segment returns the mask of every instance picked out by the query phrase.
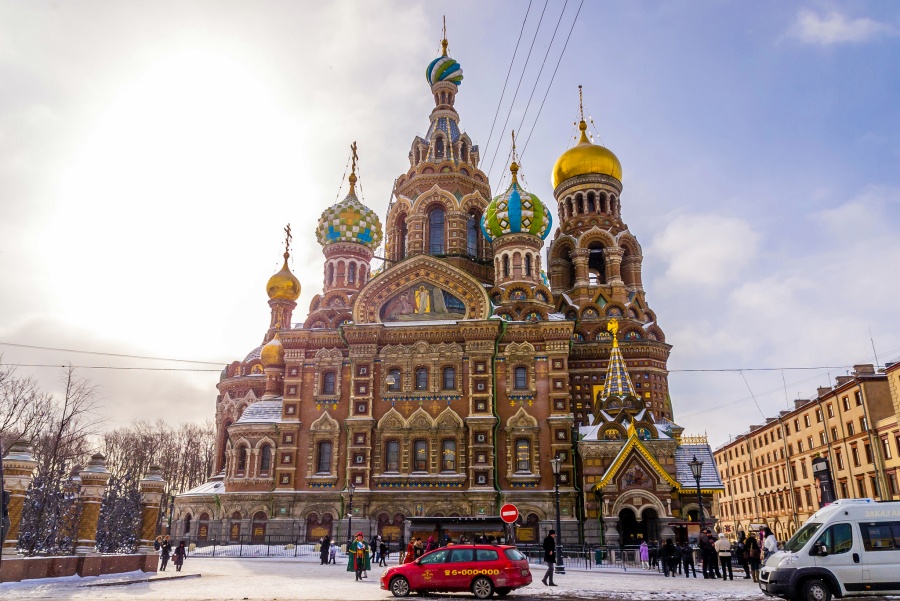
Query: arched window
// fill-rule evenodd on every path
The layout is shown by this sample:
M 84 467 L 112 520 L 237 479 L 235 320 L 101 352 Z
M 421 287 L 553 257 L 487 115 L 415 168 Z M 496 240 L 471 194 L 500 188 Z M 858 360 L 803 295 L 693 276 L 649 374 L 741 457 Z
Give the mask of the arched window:
M 456 472 L 456 441 L 451 439 L 442 441 L 442 448 L 441 467 L 442 471 L 451 472 Z
M 191 530 L 191 524 L 192 518 L 191 514 L 187 514 L 187 515 L 184 522 L 185 526 L 184 531 L 185 534 L 190 534 Z
M 329 441 L 322 441 L 318 443 L 316 467 L 316 473 L 323 474 L 331 473 L 332 453 L 332 443 Z
M 468 147 L 466 143 L 467 142 L 462 142 L 461 147 L 461 152 L 462 160 L 465 162 L 469 162 Z
M 531 444 L 529 440 L 525 438 L 516 439 L 515 447 L 516 451 L 516 472 L 531 472 Z
M 272 449 L 271 445 L 266 444 L 261 448 L 260 470 L 262 473 L 266 473 L 270 471 L 271 467 L 272 459 Z
M 583 196 L 579 195 L 576 197 L 577 205 L 577 211 L 580 215 L 585 213 L 584 200 Z
M 328 274 L 327 278 L 328 280 L 328 284 L 330 285 L 334 284 L 334 264 L 329 264 L 328 267 Z
M 444 157 L 444 142 L 443 137 L 437 137 L 435 144 L 435 157 L 439 159 Z
M 407 247 L 407 239 L 408 231 L 405 214 L 401 214 L 397 220 L 398 238 L 396 246 L 397 246 L 397 252 L 394 258 L 398 261 L 402 260 L 406 257 Z
M 357 267 L 355 263 L 350 263 L 348 273 L 348 283 L 355 283 L 356 281 Z
M 605 267 L 605 255 L 603 247 L 600 243 L 595 242 L 590 244 L 589 249 L 588 267 L 590 280 L 599 284 L 606 284 Z
M 445 367 L 443 370 L 443 384 L 442 388 L 446 390 L 453 390 L 456 388 L 455 371 L 454 367 Z
M 323 383 L 322 394 L 331 395 L 335 394 L 335 389 L 336 377 L 334 372 L 325 372 L 323 375 Z
M 413 459 L 413 471 L 418 472 L 428 472 L 428 442 L 424 440 L 414 440 Z
M 393 391 L 399 391 L 401 388 L 401 370 L 396 368 L 389 371 L 388 390 Z
M 532 276 L 532 258 L 530 253 L 525 253 L 525 276 Z
M 416 390 L 428 390 L 428 369 L 423 367 L 416 368 L 415 377 L 415 386 Z
M 238 461 L 237 470 L 240 475 L 246 472 L 248 453 L 247 447 L 242 445 L 239 449 L 238 454 Z
M 517 366 L 514 371 L 514 389 L 527 389 L 527 368 L 523 366 Z
M 385 472 L 399 472 L 399 441 L 392 440 L 385 443 Z
M 480 254 L 480 247 L 479 226 L 480 218 L 475 212 L 469 214 L 467 221 L 467 254 L 471 257 L 478 257 Z
M 444 237 L 445 214 L 443 208 L 438 207 L 431 210 L 429 214 L 429 253 L 433 255 L 445 254 Z
M 589 192 L 587 197 L 588 207 L 588 213 L 595 213 L 596 211 L 595 196 L 593 192 Z
M 505 277 L 509 277 L 510 267 L 510 260 L 508 255 L 504 255 L 503 260 L 503 276 Z

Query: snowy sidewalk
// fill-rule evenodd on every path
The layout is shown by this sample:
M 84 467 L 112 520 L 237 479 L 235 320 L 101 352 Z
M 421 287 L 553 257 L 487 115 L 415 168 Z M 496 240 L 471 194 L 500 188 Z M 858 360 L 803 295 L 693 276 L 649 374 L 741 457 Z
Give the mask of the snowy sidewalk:
M 171 601 L 217 599 L 260 601 L 322 600 L 327 601 L 368 601 L 393 599 L 390 593 L 380 589 L 379 578 L 384 568 L 371 569 L 366 580 L 357 584 L 352 574 L 345 571 L 345 564 L 322 566 L 317 562 L 295 559 L 189 558 L 178 575 L 200 574 L 201 578 L 191 578 L 166 581 L 161 578 L 175 575 L 167 571 L 144 582 L 121 586 L 83 586 L 104 582 L 146 579 L 147 575 L 140 573 L 89 578 L 74 577 L 48 580 L 0 584 L 0 599 L 87 599 L 94 600 L 147 599 Z M 567 574 L 555 576 L 557 588 L 544 587 L 539 581 L 546 568 L 532 564 L 533 584 L 513 592 L 508 599 L 593 599 L 663 601 L 765 599 L 757 585 L 741 578 L 733 581 L 709 580 L 679 577 L 666 578 L 655 572 L 567 568 Z M 452 595 L 471 600 L 471 595 Z

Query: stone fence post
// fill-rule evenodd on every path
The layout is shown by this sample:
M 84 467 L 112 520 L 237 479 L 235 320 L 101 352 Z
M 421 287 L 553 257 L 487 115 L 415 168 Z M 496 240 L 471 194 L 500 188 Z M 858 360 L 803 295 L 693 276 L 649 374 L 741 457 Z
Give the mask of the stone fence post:
M 33 479 L 33 474 L 38 462 L 34 459 L 31 446 L 28 442 L 19 440 L 11 445 L 3 459 L 4 471 L 4 486 L 10 493 L 9 512 L 10 524 L 6 539 L 2 549 L 3 555 L 15 555 L 16 551 L 20 526 L 24 505 L 26 492 Z
M 76 555 L 86 555 L 95 553 L 96 537 L 101 503 L 111 475 L 107 469 L 104 455 L 98 453 L 92 456 L 86 469 L 80 472 L 82 509 L 77 532 Z
M 160 509 L 160 505 L 166 485 L 166 481 L 162 477 L 161 467 L 152 464 L 140 483 L 142 517 L 141 522 L 139 553 L 155 554 L 155 550 L 153 546 Z

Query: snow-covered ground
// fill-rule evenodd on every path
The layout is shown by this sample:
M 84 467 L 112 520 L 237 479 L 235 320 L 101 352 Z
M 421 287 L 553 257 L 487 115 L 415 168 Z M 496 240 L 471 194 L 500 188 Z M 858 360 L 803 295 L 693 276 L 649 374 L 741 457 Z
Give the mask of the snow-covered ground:
M 171 601 L 216 599 L 259 601 L 321 600 L 330 601 L 364 601 L 393 599 L 389 592 L 380 589 L 378 580 L 383 568 L 370 570 L 367 581 L 356 583 L 353 574 L 345 571 L 345 564 L 321 566 L 316 558 L 212 558 L 194 557 L 187 560 L 181 574 L 201 574 L 200 578 L 149 581 L 122 586 L 88 586 L 102 582 L 136 580 L 148 576 L 140 573 L 94 578 L 72 578 L 0 584 L 0 599 L 45 599 L 136 600 L 147 599 Z M 544 598 L 548 600 L 593 599 L 666 601 L 759 600 L 766 598 L 752 582 L 739 576 L 733 581 L 709 580 L 679 577 L 666 578 L 655 572 L 607 569 L 567 569 L 567 574 L 556 576 L 557 588 L 544 587 L 540 581 L 544 571 L 544 566 L 532 565 L 534 584 L 511 593 L 509 600 Z M 170 563 L 168 570 L 154 578 L 177 575 Z M 450 597 L 472 599 L 471 595 L 454 595 Z

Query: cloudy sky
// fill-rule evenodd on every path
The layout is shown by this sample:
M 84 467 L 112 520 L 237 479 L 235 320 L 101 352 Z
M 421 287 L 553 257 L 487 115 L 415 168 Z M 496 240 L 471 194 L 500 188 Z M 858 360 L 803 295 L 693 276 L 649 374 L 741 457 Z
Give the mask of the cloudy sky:
M 258 345 L 269 321 L 264 282 L 279 268 L 282 228 L 289 221 L 295 232 L 292 268 L 304 285 L 295 320 L 303 321 L 309 301 L 321 288 L 322 255 L 313 235 L 315 219 L 340 196 L 350 141 L 358 140 L 363 198 L 384 216 L 393 180 L 408 167 L 407 154 L 413 136 L 426 130 L 432 103 L 423 68 L 438 54 L 444 8 L 430 2 L 5 2 L 0 2 L 0 338 L 3 359 L 58 389 L 56 364 L 129 368 L 81 370 L 99 385 L 111 427 L 136 419 L 200 420 L 213 416 L 218 369 Z M 579 83 L 600 139 L 623 163 L 624 217 L 644 247 L 644 287 L 673 348 L 669 366 L 675 417 L 690 433 L 707 433 L 717 445 L 861 362 L 885 361 L 900 357 L 898 312 L 900 248 L 900 6 L 879 2 L 583 2 L 576 0 L 455 3 L 447 18 L 451 53 L 466 71 L 457 104 L 464 128 L 478 142 L 495 186 L 503 173 L 509 128 L 519 128 L 525 184 L 541 198 L 552 199 L 552 163 L 572 142 Z M 211 362 L 181 363 L 33 349 L 16 345 Z M 823 366 L 814 370 L 703 372 L 681 370 Z

